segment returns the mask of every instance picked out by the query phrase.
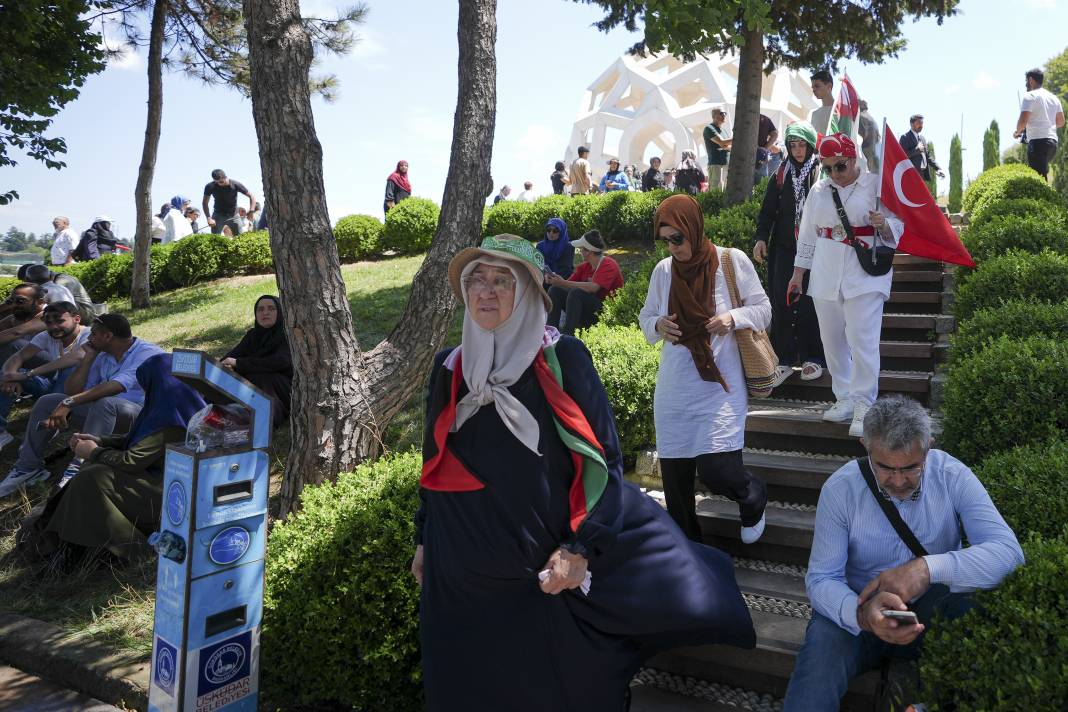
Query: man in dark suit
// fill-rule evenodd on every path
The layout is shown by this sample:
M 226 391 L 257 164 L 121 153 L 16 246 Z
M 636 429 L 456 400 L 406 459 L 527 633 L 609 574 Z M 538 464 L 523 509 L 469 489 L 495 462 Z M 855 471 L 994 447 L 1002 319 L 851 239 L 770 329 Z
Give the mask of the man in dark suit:
M 910 117 L 911 130 L 900 137 L 899 142 L 901 146 L 913 163 L 918 172 L 922 175 L 926 182 L 930 181 L 932 168 L 938 176 L 944 178 L 945 174 L 935 161 L 928 156 L 926 139 L 922 134 L 924 116 L 917 114 Z

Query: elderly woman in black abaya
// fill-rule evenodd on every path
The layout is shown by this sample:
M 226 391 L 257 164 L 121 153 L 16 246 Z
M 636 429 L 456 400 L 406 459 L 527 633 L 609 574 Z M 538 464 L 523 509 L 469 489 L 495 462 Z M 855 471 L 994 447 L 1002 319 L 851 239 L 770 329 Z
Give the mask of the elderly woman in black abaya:
M 272 412 L 275 428 L 288 419 L 293 374 L 291 356 L 283 322 L 281 301 L 273 295 L 260 296 L 255 305 L 255 322 L 236 346 L 228 352 L 221 362 L 223 366 L 236 372 L 266 393 L 275 402 Z

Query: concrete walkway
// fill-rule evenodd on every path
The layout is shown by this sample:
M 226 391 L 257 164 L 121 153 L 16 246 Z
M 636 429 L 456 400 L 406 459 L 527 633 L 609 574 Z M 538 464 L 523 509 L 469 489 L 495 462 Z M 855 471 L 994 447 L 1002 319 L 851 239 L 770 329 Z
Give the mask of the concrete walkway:
M 12 667 L 0 666 L 0 712 L 118 712 L 119 708 L 104 703 L 27 674 Z

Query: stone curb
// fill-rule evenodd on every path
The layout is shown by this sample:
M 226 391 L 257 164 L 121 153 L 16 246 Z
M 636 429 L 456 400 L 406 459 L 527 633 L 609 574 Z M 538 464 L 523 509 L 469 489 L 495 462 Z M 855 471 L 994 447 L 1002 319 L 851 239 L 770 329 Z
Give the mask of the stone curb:
M 28 673 L 36 675 L 119 707 L 145 712 L 148 704 L 149 662 L 131 654 L 121 655 L 100 642 L 72 636 L 69 632 L 54 624 L 14 614 L 0 613 L 0 660 Z

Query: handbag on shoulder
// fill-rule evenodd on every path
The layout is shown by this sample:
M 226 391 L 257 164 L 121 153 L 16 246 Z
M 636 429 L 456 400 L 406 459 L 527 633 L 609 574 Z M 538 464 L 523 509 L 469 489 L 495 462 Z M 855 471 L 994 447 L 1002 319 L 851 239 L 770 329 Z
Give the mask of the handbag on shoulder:
M 887 274 L 892 267 L 895 250 L 896 249 L 878 244 L 878 230 L 874 234 L 872 248 L 865 247 L 863 243 L 855 237 L 855 233 L 849 221 L 837 189 L 831 186 L 832 196 L 839 219 L 864 271 L 873 276 L 881 276 Z
M 778 364 L 778 359 L 767 332 L 749 329 L 736 329 L 734 332 L 741 358 L 747 389 L 750 396 L 756 398 L 766 398 L 772 393 L 775 374 Z M 729 248 L 722 252 L 721 259 L 732 309 L 743 305 L 737 289 L 734 269 Z

